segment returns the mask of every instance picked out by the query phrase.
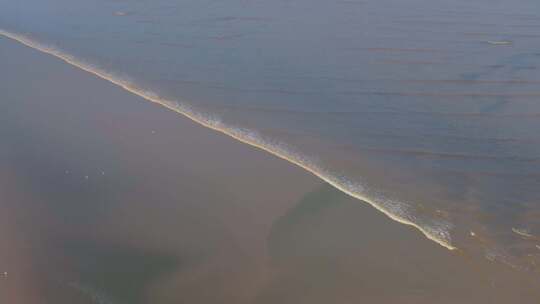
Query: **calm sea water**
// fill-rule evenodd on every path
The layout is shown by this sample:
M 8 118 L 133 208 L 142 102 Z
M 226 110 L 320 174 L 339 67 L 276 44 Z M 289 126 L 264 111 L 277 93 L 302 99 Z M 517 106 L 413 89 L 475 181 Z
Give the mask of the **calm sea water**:
M 287 1 L 131 0 L 105 1 L 43 0 L 9 1 L 1 0 L 0 28 L 55 48 L 167 98 L 187 103 L 198 112 L 219 120 L 228 126 L 252 132 L 269 144 L 275 144 L 305 158 L 344 185 L 350 187 L 390 213 L 413 222 L 447 244 L 525 269 L 534 269 L 540 254 L 540 13 L 537 0 L 466 1 L 416 0 L 348 1 L 297 0 Z

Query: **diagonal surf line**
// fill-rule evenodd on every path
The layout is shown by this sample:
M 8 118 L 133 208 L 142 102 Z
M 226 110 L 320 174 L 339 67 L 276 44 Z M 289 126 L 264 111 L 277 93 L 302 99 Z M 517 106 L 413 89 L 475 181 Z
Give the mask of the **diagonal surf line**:
M 71 55 L 67 54 L 56 48 L 44 45 L 22 35 L 0 29 L 0 35 L 20 43 L 35 50 L 51 55 L 73 66 L 96 76 L 148 101 L 155 103 L 186 117 L 203 126 L 231 137 L 243 143 L 267 152 L 302 168 L 346 194 L 352 197 L 367 203 L 393 220 L 402 224 L 414 227 L 423 233 L 425 237 L 450 250 L 458 249 L 451 244 L 450 236 L 447 230 L 450 224 L 444 223 L 437 225 L 422 225 L 414 222 L 414 218 L 405 212 L 406 207 L 402 203 L 383 199 L 371 198 L 366 196 L 364 187 L 339 176 L 333 175 L 305 157 L 291 152 L 283 146 L 269 143 L 264 140 L 253 131 L 231 127 L 214 118 L 194 111 L 189 105 L 163 98 L 153 92 L 140 88 L 133 84 L 95 66 L 85 63 Z

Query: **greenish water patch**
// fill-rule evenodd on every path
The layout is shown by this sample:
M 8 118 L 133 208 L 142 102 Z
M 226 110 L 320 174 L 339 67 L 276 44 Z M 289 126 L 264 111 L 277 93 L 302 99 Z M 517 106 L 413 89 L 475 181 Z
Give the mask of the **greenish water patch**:
M 307 194 L 286 214 L 274 222 L 268 240 L 269 253 L 274 263 L 291 255 L 301 254 L 300 249 L 306 242 L 310 242 L 310 238 L 317 238 L 317 235 L 307 233 L 303 233 L 304 230 L 313 228 L 318 225 L 316 220 L 327 210 L 342 205 L 347 197 L 346 195 L 327 184 L 323 184 L 321 187 Z
M 180 264 L 178 257 L 170 255 L 117 245 L 110 245 L 96 244 L 89 242 L 72 242 L 67 245 L 65 249 L 73 257 L 71 261 L 74 269 L 80 276 L 80 283 L 77 284 L 105 295 L 115 303 L 127 303 L 131 304 L 144 303 L 146 288 L 152 283 L 177 270 Z

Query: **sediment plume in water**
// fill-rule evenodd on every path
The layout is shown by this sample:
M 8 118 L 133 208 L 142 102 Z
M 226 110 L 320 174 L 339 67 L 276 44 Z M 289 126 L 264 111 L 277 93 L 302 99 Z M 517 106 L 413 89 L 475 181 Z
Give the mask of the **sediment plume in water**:
M 412 226 L 421 232 L 429 239 L 450 250 L 457 249 L 451 243 L 449 231 L 451 224 L 443 221 L 435 222 L 428 224 L 421 224 L 407 211 L 408 205 L 401 202 L 384 198 L 377 195 L 367 195 L 368 191 L 365 187 L 342 176 L 336 175 L 302 154 L 292 152 L 286 145 L 266 140 L 255 132 L 248 130 L 227 125 L 215 117 L 194 111 L 190 105 L 181 102 L 164 98 L 153 92 L 141 88 L 130 82 L 117 77 L 110 73 L 90 64 L 84 62 L 56 48 L 42 44 L 22 35 L 0 29 L 0 36 L 8 38 L 36 50 L 53 56 L 69 64 L 94 75 L 146 100 L 160 105 L 186 117 L 201 125 L 229 136 L 239 141 L 270 153 L 302 168 L 346 194 L 369 204 L 386 215 L 393 220 L 406 225 Z

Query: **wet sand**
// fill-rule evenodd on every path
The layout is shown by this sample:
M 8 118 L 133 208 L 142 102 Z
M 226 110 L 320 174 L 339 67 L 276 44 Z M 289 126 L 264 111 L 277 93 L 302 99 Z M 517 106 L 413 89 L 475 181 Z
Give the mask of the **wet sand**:
M 417 230 L 394 222 L 365 203 L 347 196 L 299 168 L 264 152 L 207 129 L 173 112 L 128 93 L 109 83 L 49 56 L 3 38 L 0 42 L 0 199 L 0 274 L 0 303 L 342 303 L 367 301 L 377 303 L 535 303 L 540 297 L 538 275 L 456 251 L 450 251 L 427 239 Z

